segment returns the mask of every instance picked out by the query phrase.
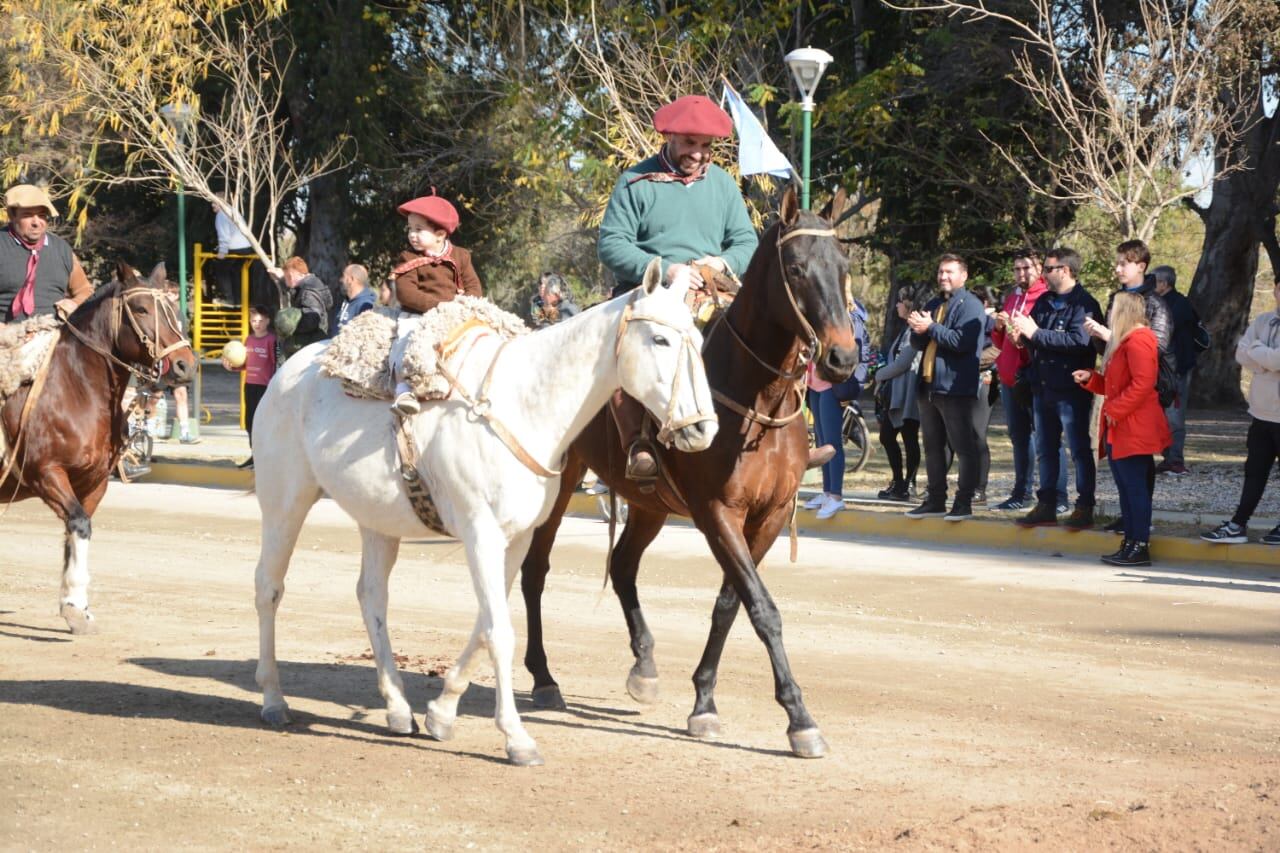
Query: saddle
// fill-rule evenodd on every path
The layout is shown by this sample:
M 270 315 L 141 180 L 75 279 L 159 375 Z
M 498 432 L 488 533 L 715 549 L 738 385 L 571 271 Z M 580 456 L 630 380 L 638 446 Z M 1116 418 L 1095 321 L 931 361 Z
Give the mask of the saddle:
M 15 323 L 0 324 L 0 407 L 23 386 L 33 383 L 53 352 L 61 322 L 54 316 L 39 316 Z M 6 463 L 9 453 L 8 441 L 3 428 L 0 428 L 0 472 L 10 467 Z

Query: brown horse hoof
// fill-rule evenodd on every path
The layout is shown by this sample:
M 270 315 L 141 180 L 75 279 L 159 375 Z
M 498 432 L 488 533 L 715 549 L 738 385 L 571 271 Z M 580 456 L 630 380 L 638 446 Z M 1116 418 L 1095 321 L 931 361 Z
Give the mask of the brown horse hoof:
M 626 684 L 627 693 L 636 701 L 643 704 L 655 704 L 659 698 L 659 682 L 657 677 L 648 677 L 640 675 L 633 670 L 628 676 Z
M 793 732 L 788 732 L 788 736 L 793 754 L 803 758 L 822 758 L 828 753 L 828 746 L 817 727 Z
M 425 720 L 426 730 L 429 736 L 438 741 L 445 742 L 451 740 L 454 736 L 454 726 L 455 720 L 450 720 L 445 722 L 436 717 L 429 707 Z
M 419 731 L 418 725 L 411 711 L 407 710 L 399 712 L 387 711 L 387 726 L 390 734 L 400 736 L 413 735 Z
M 512 765 L 525 767 L 536 766 L 541 766 L 546 763 L 538 751 L 536 747 L 532 747 L 523 749 L 509 748 L 507 750 L 507 755 L 508 759 Z
M 567 707 L 558 685 L 553 684 L 534 688 L 531 693 L 532 703 L 537 710 L 565 711 Z
M 692 715 L 688 718 L 687 725 L 688 734 L 692 737 L 705 740 L 717 739 L 722 735 L 718 715 L 714 713 L 704 713 L 702 714 Z
M 60 614 L 68 626 L 71 634 L 76 635 L 88 635 L 98 633 L 98 628 L 91 613 L 87 609 L 82 609 L 69 603 L 62 603 L 60 610 Z

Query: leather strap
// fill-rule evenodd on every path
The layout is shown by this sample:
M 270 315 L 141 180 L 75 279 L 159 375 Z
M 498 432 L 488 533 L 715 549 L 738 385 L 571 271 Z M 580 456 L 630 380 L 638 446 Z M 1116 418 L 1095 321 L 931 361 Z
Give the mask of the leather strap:
M 713 399 L 732 411 L 749 420 L 767 427 L 781 427 L 791 423 L 803 414 L 803 394 L 798 384 L 792 386 L 797 396 L 797 408 L 793 413 L 781 418 L 776 418 L 762 414 L 753 408 L 744 407 L 718 390 L 712 389 Z
M 420 456 L 410 426 L 409 418 L 401 415 L 393 426 L 393 431 L 400 459 L 400 473 L 405 485 L 411 506 L 419 519 L 428 528 L 445 535 L 453 535 L 444 525 L 438 509 L 424 483 L 418 468 Z

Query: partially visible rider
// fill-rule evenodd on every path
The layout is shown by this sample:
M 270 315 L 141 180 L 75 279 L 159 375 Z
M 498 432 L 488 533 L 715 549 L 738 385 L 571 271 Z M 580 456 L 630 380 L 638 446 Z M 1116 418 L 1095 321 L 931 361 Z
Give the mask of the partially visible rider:
M 47 193 L 41 188 L 28 184 L 20 184 L 9 188 L 5 195 L 8 224 L 0 240 L 0 309 L 4 322 L 15 322 L 42 315 L 69 316 L 94 290 L 81 265 L 68 243 L 60 237 L 48 231 L 48 222 L 58 214 Z
M 655 112 L 652 125 L 666 140 L 658 153 L 624 171 L 615 185 L 600 228 L 597 254 L 616 279 L 613 296 L 633 289 L 641 282 L 645 269 L 654 258 L 661 258 L 662 272 L 670 282 L 681 264 L 695 264 L 734 276 L 745 271 L 759 241 L 738 185 L 728 173 L 710 161 L 714 139 L 730 137 L 733 123 L 726 112 L 705 96 L 693 95 L 681 97 Z M 626 478 L 649 484 L 659 472 L 652 445 L 641 437 L 644 409 L 618 391 L 610 404 L 627 450 Z
M 580 313 L 580 308 L 573 300 L 567 284 L 561 275 L 553 272 L 544 272 L 540 277 L 538 293 L 530 300 L 530 317 L 536 328 L 551 325 Z

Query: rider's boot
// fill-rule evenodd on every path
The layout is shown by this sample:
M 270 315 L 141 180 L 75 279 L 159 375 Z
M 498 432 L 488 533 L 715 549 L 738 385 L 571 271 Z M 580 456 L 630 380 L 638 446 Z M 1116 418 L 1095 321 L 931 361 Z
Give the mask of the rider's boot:
M 639 403 L 618 390 L 610 400 L 610 406 L 619 430 L 623 444 L 627 448 L 626 479 L 636 482 L 641 492 L 647 493 L 653 491 L 659 472 L 658 462 L 652 444 L 641 434 L 645 412 Z
M 414 415 L 420 412 L 420 403 L 410 388 L 406 383 L 401 382 L 396 385 L 396 397 L 390 409 L 402 415 Z
M 836 450 L 833 445 L 827 444 L 820 447 L 810 448 L 808 452 L 808 457 L 806 465 L 806 469 L 810 469 L 819 468 L 834 457 Z

